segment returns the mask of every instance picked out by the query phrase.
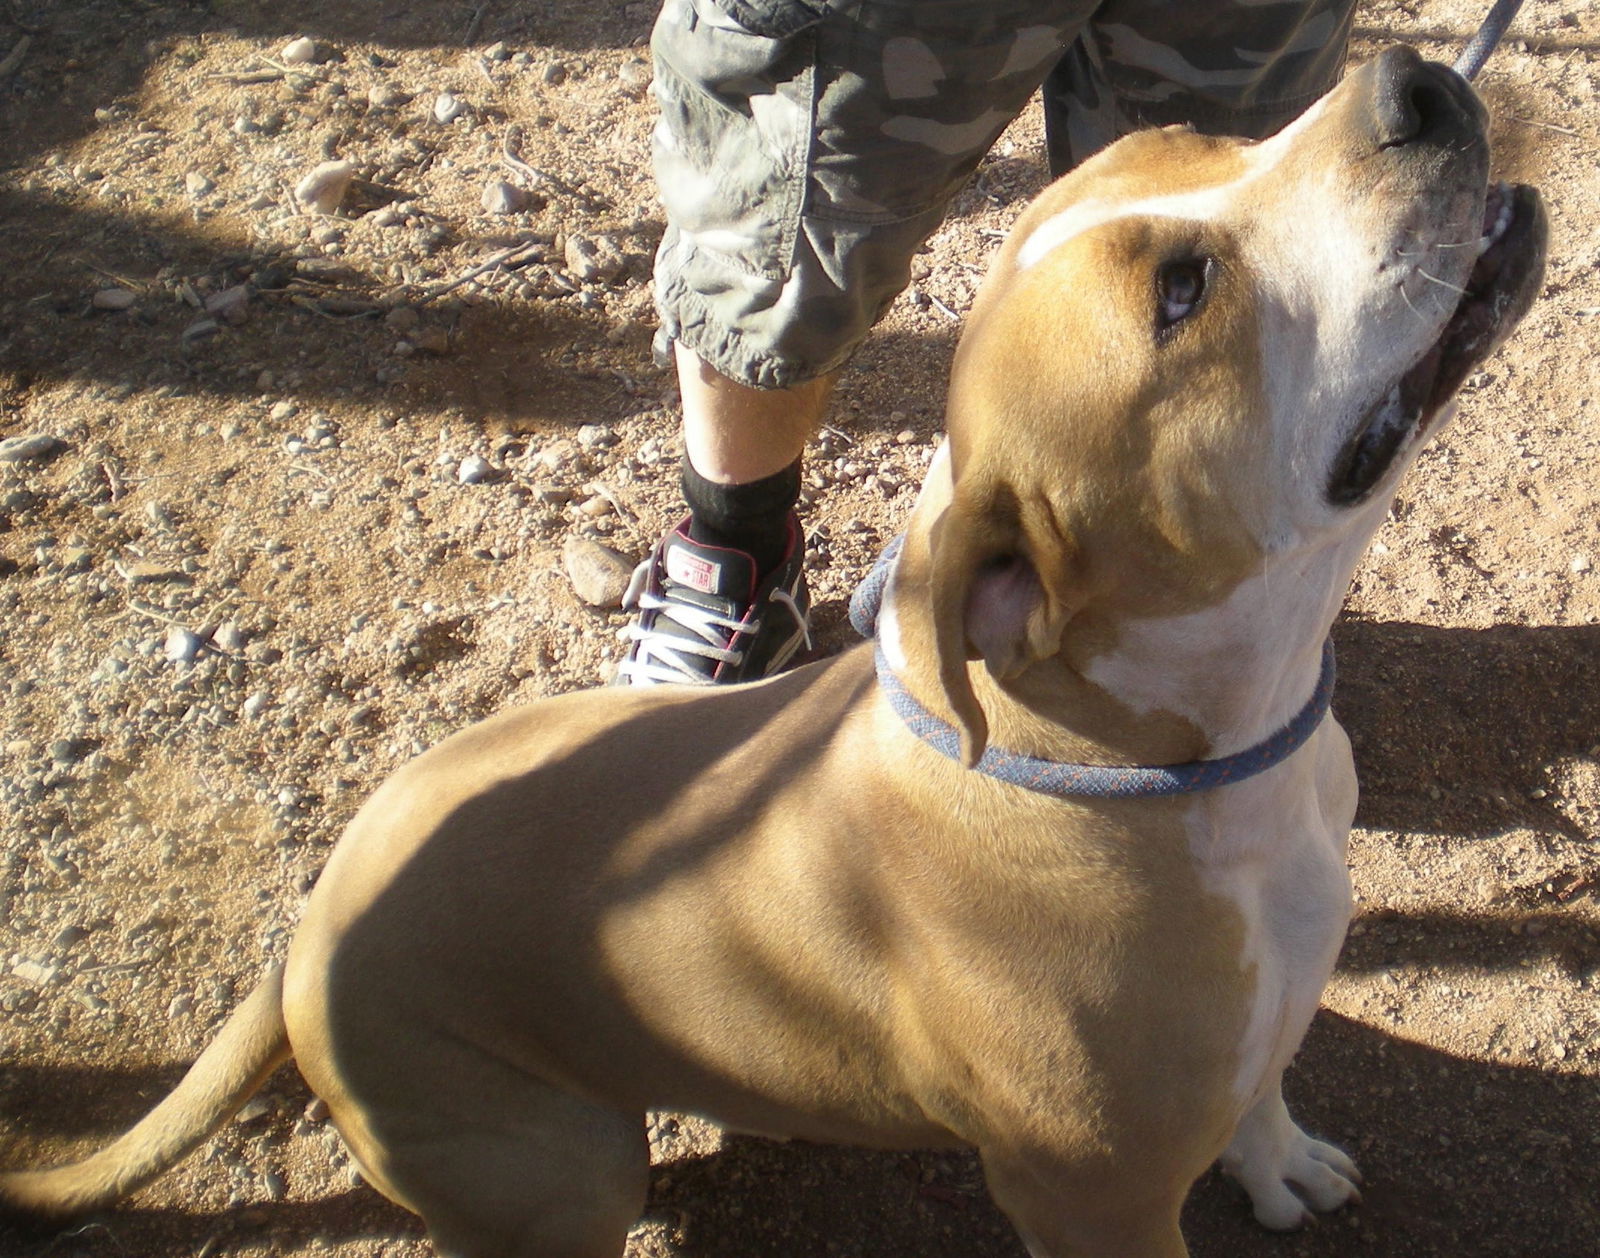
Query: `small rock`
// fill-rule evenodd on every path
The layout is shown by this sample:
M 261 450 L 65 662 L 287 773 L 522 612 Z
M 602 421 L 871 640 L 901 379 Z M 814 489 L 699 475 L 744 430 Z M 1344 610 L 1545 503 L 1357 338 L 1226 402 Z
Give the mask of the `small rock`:
M 308 212 L 331 215 L 339 208 L 354 177 L 355 169 L 352 163 L 340 160 L 321 163 L 304 176 L 294 188 L 295 200 Z
M 519 212 L 526 207 L 528 200 L 526 192 L 517 186 L 502 180 L 492 180 L 486 185 L 481 198 L 481 204 L 484 211 L 489 214 L 501 215 Z
M 473 455 L 462 460 L 457 470 L 457 479 L 459 483 L 468 485 L 481 483 L 493 474 L 494 468 L 484 457 Z
M 652 80 L 652 75 L 649 65 L 641 60 L 635 59 L 624 63 L 617 71 L 618 81 L 623 90 L 630 95 L 641 96 L 648 90 Z
M 181 569 L 171 565 L 149 560 L 140 560 L 126 565 L 117 565 L 119 571 L 130 584 L 154 584 L 172 581 L 182 582 L 188 579 Z
M 410 102 L 411 96 L 393 84 L 380 82 L 369 89 L 367 96 L 369 107 L 377 109 L 392 109 Z
M 276 402 L 269 412 L 269 418 L 274 421 L 282 421 L 294 416 L 298 410 L 297 404 L 289 400 Z
M 215 335 L 221 329 L 218 321 L 209 317 L 203 317 L 193 321 L 185 327 L 180 336 L 181 344 L 186 348 L 204 341 Z
M 271 1106 L 267 1099 L 261 1096 L 256 1096 L 247 1101 L 236 1114 L 235 1121 L 242 1125 L 257 1121 L 271 1114 Z
M 185 176 L 185 190 L 192 197 L 200 197 L 206 195 L 214 189 L 215 185 L 211 179 L 199 171 L 190 171 Z
M 438 123 L 446 125 L 451 124 L 467 112 L 468 106 L 464 101 L 450 92 L 443 92 L 435 99 L 431 114 Z
M 290 65 L 319 64 L 324 58 L 315 40 L 302 36 L 287 43 L 279 52 L 279 59 Z
M 135 304 L 136 294 L 126 288 L 107 288 L 96 291 L 91 298 L 91 305 L 98 310 L 119 311 L 127 310 Z
M 576 511 L 585 518 L 593 520 L 600 519 L 615 512 L 615 505 L 609 498 L 600 494 L 595 494 L 577 505 Z
M 545 69 L 542 76 L 545 84 L 552 86 L 559 86 L 567 80 L 569 73 L 567 66 L 563 62 L 557 61 L 549 64 Z
M 587 604 L 598 607 L 618 608 L 628 587 L 635 565 L 622 555 L 587 538 L 571 535 L 563 545 L 563 561 L 566 572 L 576 594 Z
M 243 649 L 246 641 L 245 634 L 236 622 L 229 620 L 218 625 L 211 635 L 211 642 L 221 650 L 235 652 Z
M 581 282 L 609 283 L 618 278 L 625 269 L 626 261 L 615 240 L 608 236 L 587 237 L 574 233 L 566 238 L 565 259 L 568 270 L 574 278 Z
M 549 472 L 556 472 L 573 463 L 579 455 L 579 449 L 575 442 L 561 437 L 540 449 L 534 459 L 535 463 L 541 468 Z
M 56 965 L 48 965 L 33 960 L 23 959 L 12 966 L 12 974 L 23 981 L 37 987 L 45 987 L 53 983 L 60 974 L 60 967 Z
M 307 1121 L 313 1123 L 322 1123 L 328 1119 L 330 1112 L 328 1104 L 321 1097 L 314 1097 L 305 1107 L 304 1116 Z
M 198 654 L 202 644 L 200 637 L 192 631 L 181 626 L 174 626 L 169 629 L 166 637 L 164 649 L 165 658 L 171 663 L 188 663 L 193 661 Z
M 55 947 L 61 949 L 69 949 L 89 936 L 89 931 L 81 925 L 73 924 L 67 926 L 58 932 L 53 942 Z
M 416 329 L 410 336 L 410 342 L 417 351 L 437 355 L 443 355 L 449 351 L 449 338 L 447 332 L 442 328 L 434 326 L 424 326 Z
M 251 294 L 249 286 L 242 284 L 229 287 L 206 297 L 203 304 L 206 312 L 234 326 L 241 324 L 247 319 L 247 307 Z
M 240 709 L 246 717 L 255 717 L 262 713 L 269 705 L 270 701 L 266 693 L 262 691 L 256 691 L 247 698 Z
M 582 449 L 589 450 L 608 445 L 614 442 L 615 436 L 612 430 L 607 426 L 602 424 L 584 424 L 577 430 L 577 440 Z
M 401 306 L 391 310 L 385 317 L 384 322 L 387 327 L 396 332 L 403 335 L 408 333 L 417 327 L 420 321 L 420 316 L 414 308 Z
M 486 49 L 483 55 L 489 61 L 497 63 L 507 61 L 511 56 L 511 52 L 504 41 L 498 41 Z
M 1583 574 L 1591 570 L 1592 562 L 1589 556 L 1584 554 L 1579 554 L 1572 559 L 1569 567 L 1572 574 Z
M 183 1016 L 190 1012 L 193 1007 L 193 996 L 186 993 L 174 996 L 167 1009 L 167 1018 L 173 1019 Z
M 0 462 L 23 462 L 39 459 L 51 453 L 64 444 L 59 438 L 49 434 L 35 433 L 0 440 Z

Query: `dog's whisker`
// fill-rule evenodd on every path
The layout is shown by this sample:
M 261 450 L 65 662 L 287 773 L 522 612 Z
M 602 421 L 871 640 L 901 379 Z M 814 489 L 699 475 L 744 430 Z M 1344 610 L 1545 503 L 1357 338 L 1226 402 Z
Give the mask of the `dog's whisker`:
M 1426 317 L 1413 303 L 1403 284 L 1397 286 L 1398 290 L 1408 308 L 1421 320 L 1426 321 Z
M 1481 242 L 1480 238 L 1474 237 L 1460 242 L 1438 242 L 1428 247 L 1409 251 L 1398 249 L 1394 251 L 1394 256 L 1398 258 L 1407 259 L 1426 257 L 1430 252 L 1465 248 L 1478 246 Z
M 1444 280 L 1429 273 L 1424 269 L 1418 268 L 1416 272 L 1419 276 L 1460 295 L 1465 296 L 1467 292 L 1465 288 Z

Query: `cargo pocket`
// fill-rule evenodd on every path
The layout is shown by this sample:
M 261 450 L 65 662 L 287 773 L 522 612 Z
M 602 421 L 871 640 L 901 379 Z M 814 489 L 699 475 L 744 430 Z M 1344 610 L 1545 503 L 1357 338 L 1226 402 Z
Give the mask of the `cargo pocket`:
M 739 272 L 769 280 L 783 277 L 791 263 L 805 193 L 815 105 L 815 27 L 835 7 L 824 0 L 667 0 L 654 29 L 655 93 L 661 110 L 652 142 L 656 181 L 679 247 L 691 253 L 712 254 Z

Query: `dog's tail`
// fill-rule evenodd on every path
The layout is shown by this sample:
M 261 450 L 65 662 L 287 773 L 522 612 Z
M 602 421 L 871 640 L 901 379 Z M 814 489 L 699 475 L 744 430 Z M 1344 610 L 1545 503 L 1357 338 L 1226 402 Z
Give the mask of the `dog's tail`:
M 164 1173 L 228 1121 L 291 1054 L 282 1011 L 282 966 L 275 966 L 233 1014 L 173 1091 L 129 1131 L 102 1150 L 77 1163 L 50 1169 L 0 1172 L 0 1211 L 47 1216 L 67 1216 L 107 1206 Z

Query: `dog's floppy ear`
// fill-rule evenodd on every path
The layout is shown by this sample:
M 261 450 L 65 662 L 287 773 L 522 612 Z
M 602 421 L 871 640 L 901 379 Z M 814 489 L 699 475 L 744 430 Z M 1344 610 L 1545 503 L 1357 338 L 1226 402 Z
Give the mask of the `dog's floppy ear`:
M 933 528 L 930 588 L 939 679 L 960 732 L 963 763 L 972 768 L 982 756 L 987 740 L 987 720 L 969 681 L 966 661 L 981 658 L 997 679 L 1012 678 L 1029 665 L 1054 653 L 1076 604 L 1070 579 L 1077 551 L 1042 499 L 1022 503 L 1008 487 L 963 482 Z

